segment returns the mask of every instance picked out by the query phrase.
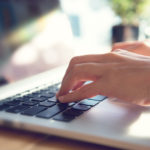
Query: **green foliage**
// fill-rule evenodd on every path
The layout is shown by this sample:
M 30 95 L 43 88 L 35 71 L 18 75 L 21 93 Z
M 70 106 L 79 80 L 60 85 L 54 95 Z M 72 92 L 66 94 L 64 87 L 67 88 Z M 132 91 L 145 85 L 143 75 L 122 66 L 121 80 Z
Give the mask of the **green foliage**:
M 140 18 L 144 17 L 145 13 L 144 13 L 148 8 L 148 6 L 150 11 L 150 0 L 110 0 L 110 4 L 111 4 L 113 10 L 115 11 L 116 15 L 120 16 L 122 20 L 122 23 L 125 24 L 133 24 L 137 23 Z

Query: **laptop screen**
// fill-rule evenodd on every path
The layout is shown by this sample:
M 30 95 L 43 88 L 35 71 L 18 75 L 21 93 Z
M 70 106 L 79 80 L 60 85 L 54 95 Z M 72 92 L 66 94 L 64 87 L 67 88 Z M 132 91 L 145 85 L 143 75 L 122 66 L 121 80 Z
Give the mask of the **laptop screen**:
M 71 33 L 69 24 L 67 20 L 63 14 L 60 9 L 58 0 L 1 0 L 0 3 L 0 85 L 7 83 L 13 82 L 27 77 L 50 69 L 68 62 L 72 54 L 69 47 L 65 45 L 65 40 L 70 39 Z

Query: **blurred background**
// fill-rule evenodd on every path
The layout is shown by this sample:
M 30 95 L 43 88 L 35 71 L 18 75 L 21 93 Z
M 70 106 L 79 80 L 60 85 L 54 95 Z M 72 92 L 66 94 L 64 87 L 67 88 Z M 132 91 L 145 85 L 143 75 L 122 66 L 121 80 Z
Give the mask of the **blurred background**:
M 69 63 L 69 61 L 73 56 L 94 53 L 105 53 L 110 51 L 113 43 L 124 41 L 143 40 L 150 37 L 150 0 L 124 0 L 126 1 L 118 0 L 41 0 L 0 0 L 0 85 L 2 85 L 19 80 L 44 71 Z

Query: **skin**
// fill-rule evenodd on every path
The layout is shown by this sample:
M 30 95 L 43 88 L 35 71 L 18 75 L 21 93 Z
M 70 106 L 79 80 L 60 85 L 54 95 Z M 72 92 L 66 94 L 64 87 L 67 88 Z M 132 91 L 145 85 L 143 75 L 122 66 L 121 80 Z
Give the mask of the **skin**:
M 57 92 L 57 97 L 60 102 L 64 103 L 82 100 L 83 99 L 92 97 L 98 95 L 98 94 L 107 96 L 108 97 L 114 97 L 122 100 L 126 102 L 144 106 L 146 105 L 150 105 L 150 98 L 149 100 L 150 94 L 150 47 L 148 41 L 142 42 L 134 42 L 118 43 L 112 46 L 112 52 L 106 54 L 92 55 L 87 55 L 75 57 L 71 60 L 65 75 L 63 79 L 61 87 L 58 93 Z M 85 85 L 84 82 L 89 80 L 93 82 L 92 83 Z
M 115 43 L 112 47 L 112 51 L 116 50 L 117 49 L 122 49 L 132 52 L 146 56 L 150 56 L 150 40 L 147 40 L 143 41 L 139 41 L 127 42 L 123 42 Z

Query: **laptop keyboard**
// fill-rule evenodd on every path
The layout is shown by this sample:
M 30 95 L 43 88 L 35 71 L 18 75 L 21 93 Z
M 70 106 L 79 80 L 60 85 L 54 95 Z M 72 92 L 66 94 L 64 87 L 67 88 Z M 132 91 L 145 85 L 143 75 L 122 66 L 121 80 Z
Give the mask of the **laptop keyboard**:
M 99 95 L 89 99 L 85 99 L 77 102 L 65 103 L 61 103 L 56 99 L 55 95 L 59 88 L 58 88 L 60 84 L 54 84 L 56 85 L 40 88 L 34 88 L 36 89 L 26 91 L 20 94 L 15 95 L 15 96 L 7 98 L 3 100 L 2 99 L 2 104 L 0 106 L 0 111 L 5 111 L 11 113 L 13 113 L 34 117 L 32 116 L 46 119 L 53 119 L 55 120 L 68 122 L 83 114 L 86 110 L 87 111 L 101 102 L 107 97 L 100 95 Z

